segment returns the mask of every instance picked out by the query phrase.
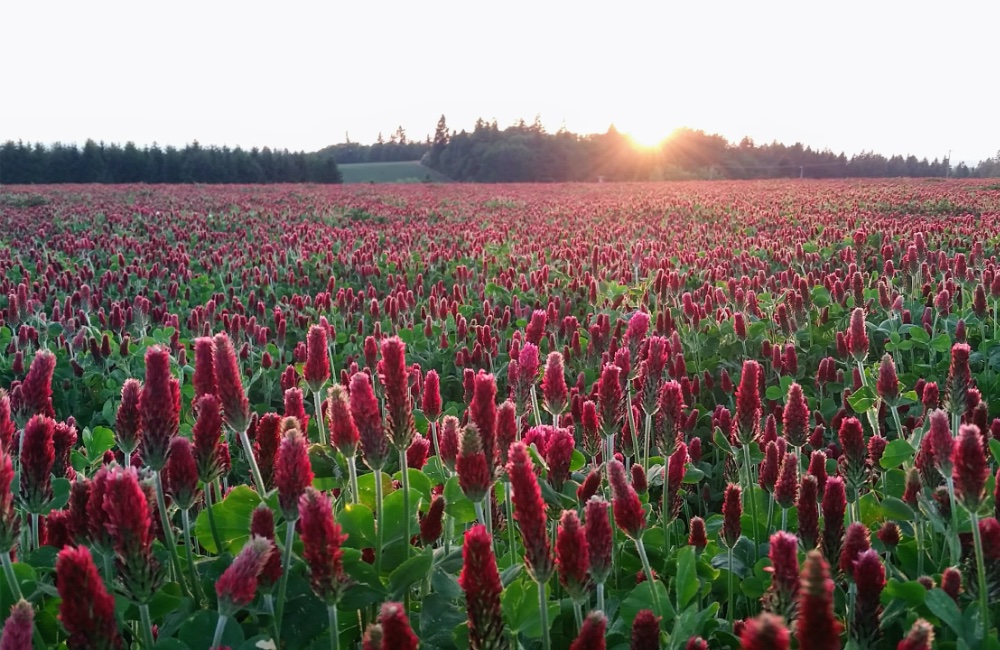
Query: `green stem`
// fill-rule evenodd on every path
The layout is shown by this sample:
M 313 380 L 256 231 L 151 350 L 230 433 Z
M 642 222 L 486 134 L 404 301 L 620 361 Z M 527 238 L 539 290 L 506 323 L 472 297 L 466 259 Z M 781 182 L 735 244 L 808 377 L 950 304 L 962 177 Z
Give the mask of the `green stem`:
M 542 629 L 542 646 L 543 650 L 550 650 L 551 645 L 546 592 L 545 582 L 537 581 L 539 611 Z
M 40 548 L 39 513 L 31 513 L 30 517 L 31 521 L 31 531 L 32 549 L 36 549 Z
M 505 499 L 505 503 L 509 550 L 512 560 L 512 564 L 516 564 L 520 561 L 516 549 L 515 532 L 513 522 L 512 491 L 510 481 L 504 481 Z
M 530 393 L 535 426 L 541 426 L 540 412 L 538 404 L 537 395 L 534 384 L 530 389 Z
M 216 553 L 221 553 L 223 548 L 221 537 L 218 530 L 217 525 L 213 511 L 212 495 L 215 489 L 216 481 L 210 481 L 204 485 L 205 504 L 214 544 L 216 548 Z
M 255 458 L 246 430 L 238 432 L 243 449 L 244 454 L 250 467 L 258 493 L 262 499 L 266 497 L 267 491 L 260 470 Z
M 979 522 L 978 513 L 970 511 L 974 540 L 977 566 L 978 582 L 978 595 L 981 614 L 982 634 L 979 638 L 986 638 L 990 628 L 990 615 L 984 561 L 984 554 L 982 540 L 979 528 Z
M 331 650 L 339 650 L 339 630 L 337 609 L 336 605 L 328 605 L 328 620 L 330 631 L 330 644 Z
M 15 601 L 23 600 L 23 595 L 16 577 L 11 560 L 10 552 L 0 553 L 0 561 L 2 561 L 4 573 Z
M 647 412 L 644 419 L 644 449 L 642 461 L 644 469 L 648 472 L 649 468 L 651 445 L 650 436 L 651 438 L 652 414 Z
M 351 500 L 353 504 L 359 504 L 359 492 L 356 463 L 356 459 L 354 455 L 352 455 L 347 458 L 349 472 L 349 476 L 351 488 Z
M 290 570 L 291 559 L 295 533 L 295 521 L 287 521 L 283 563 L 283 570 L 279 587 L 278 599 L 275 620 L 276 638 L 280 641 L 280 634 L 286 596 L 288 579 Z
M 322 400 L 320 391 L 313 391 L 314 411 L 314 416 L 316 420 L 319 437 L 319 441 L 321 445 L 326 446 L 327 442 L 327 437 L 324 424 L 324 420 L 322 410 Z
M 946 477 L 946 483 L 949 495 L 951 511 L 951 535 L 948 536 L 951 555 L 951 563 L 953 566 L 958 564 L 960 560 L 959 529 L 958 528 L 957 508 L 953 478 L 950 473 Z
M 190 596 L 191 594 L 187 587 L 186 580 L 183 574 L 171 523 L 166 506 L 161 471 L 153 471 L 154 478 L 156 498 L 167 548 L 172 566 L 175 573 L 182 592 L 186 596 Z
M 656 616 L 663 616 L 663 610 L 659 602 L 658 592 L 648 557 L 641 538 L 637 537 L 634 541 L 643 566 L 643 570 L 647 581 L 649 581 L 652 600 Z
M 897 406 L 893 404 L 890 408 L 896 428 L 898 438 L 903 438 L 903 429 Z
M 602 582 L 597 585 L 597 609 L 602 612 L 605 611 L 605 584 Z
M 403 518 L 404 540 L 403 538 L 405 552 L 404 557 L 404 561 L 409 559 L 410 555 L 411 540 L 410 501 L 408 471 L 406 453 L 406 449 L 399 449 L 399 462 L 401 469 L 401 481 L 403 493 Z
M 577 627 L 577 631 L 578 630 L 582 629 L 583 622 L 582 607 L 579 602 L 573 601 L 574 616 Z
M 199 608 L 203 598 L 203 594 L 193 556 L 193 540 L 188 509 L 182 509 L 182 520 L 186 558 L 192 582 L 196 604 Z
M 753 537 L 754 561 L 756 561 L 758 548 L 758 526 L 756 500 L 753 488 L 754 484 L 752 473 L 749 443 L 744 443 L 742 447 L 745 461 L 747 484 L 746 494 L 749 498 L 752 522 Z
M 383 530 L 383 488 L 381 478 L 381 469 L 374 469 L 375 478 L 376 514 L 376 536 L 375 559 L 375 567 L 376 575 L 381 576 L 381 569 Z
M 138 605 L 140 613 L 142 633 L 144 641 L 144 647 L 148 649 L 153 648 L 154 643 L 153 638 L 151 618 L 148 603 Z M 216 635 L 216 639 L 212 647 L 214 648 L 220 645 L 219 641 L 221 641 L 222 631 L 217 626 Z M 224 616 L 221 622 L 224 628 Z
M 734 579 L 732 567 L 733 559 L 733 548 L 728 546 L 727 551 L 728 564 L 727 571 L 727 583 L 728 589 L 727 612 L 731 630 L 735 621 L 734 594 Z
M 220 614 L 213 637 L 213 641 L 210 650 L 214 650 L 220 646 L 227 620 L 226 616 Z

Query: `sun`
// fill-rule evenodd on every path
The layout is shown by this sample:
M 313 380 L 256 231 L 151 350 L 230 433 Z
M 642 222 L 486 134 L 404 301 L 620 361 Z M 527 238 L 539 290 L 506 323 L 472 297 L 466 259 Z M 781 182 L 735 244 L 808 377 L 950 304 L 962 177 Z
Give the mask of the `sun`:
M 667 138 L 669 132 L 660 125 L 656 124 L 651 124 L 647 126 L 638 125 L 628 128 L 623 128 L 623 132 L 637 147 L 645 149 L 652 149 L 659 148 Z

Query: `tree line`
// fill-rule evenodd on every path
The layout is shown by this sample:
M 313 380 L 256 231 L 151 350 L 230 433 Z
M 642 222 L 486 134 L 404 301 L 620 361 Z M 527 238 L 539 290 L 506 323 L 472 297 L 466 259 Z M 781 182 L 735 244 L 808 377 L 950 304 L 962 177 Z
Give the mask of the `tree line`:
M 548 134 L 537 118 L 531 125 L 522 120 L 501 131 L 496 122 L 477 121 L 472 131 L 449 132 L 442 115 L 424 163 L 457 181 L 493 182 L 630 181 L 726 178 L 730 179 L 882 177 L 964 177 L 1000 175 L 1000 155 L 971 168 L 962 163 L 952 167 L 949 160 L 896 155 L 889 157 L 872 152 L 863 152 L 850 157 L 827 150 L 817 150 L 799 143 L 788 145 L 777 143 L 758 145 L 750 137 L 733 144 L 722 136 L 688 128 L 679 129 L 657 147 L 640 147 L 613 126 L 606 133 L 582 136 L 563 130 Z
M 123 146 L 88 140 L 81 149 L 74 144 L 57 143 L 47 147 L 41 144 L 7 141 L 0 148 L 0 182 L 11 184 L 56 183 L 302 183 L 341 183 L 343 178 L 333 157 L 311 153 L 252 148 L 203 147 L 196 141 L 182 148 L 153 146 L 141 148 L 130 142 Z
M 409 139 L 404 128 L 400 125 L 387 141 L 380 131 L 375 143 L 367 145 L 351 141 L 349 134 L 345 138 L 345 142 L 329 146 L 318 151 L 319 155 L 331 156 L 339 164 L 346 164 L 415 161 L 419 160 L 430 150 L 431 144 L 429 136 L 423 141 Z

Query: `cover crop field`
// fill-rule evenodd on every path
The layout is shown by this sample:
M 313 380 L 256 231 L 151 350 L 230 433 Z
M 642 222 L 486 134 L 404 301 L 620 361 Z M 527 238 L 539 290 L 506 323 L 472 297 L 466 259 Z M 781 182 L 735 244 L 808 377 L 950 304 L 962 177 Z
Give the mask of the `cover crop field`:
M 488 186 L 6 186 L 0 194 L 0 609 L 6 618 L 1 648 L 436 648 L 835 649 L 999 648 L 1000 530 L 996 477 L 1000 462 L 1000 188 L 983 182 L 910 180 Z

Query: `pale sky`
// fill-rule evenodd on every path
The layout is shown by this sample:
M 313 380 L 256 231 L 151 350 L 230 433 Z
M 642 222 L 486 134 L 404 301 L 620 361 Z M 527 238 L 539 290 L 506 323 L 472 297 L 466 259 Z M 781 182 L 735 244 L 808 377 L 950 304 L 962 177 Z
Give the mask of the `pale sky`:
M 704 2 L 696 0 L 641 2 L 476 1 L 234 2 L 223 1 L 129 2 L 0 0 L 0 140 L 83 142 L 87 139 L 181 146 L 197 138 L 203 145 L 264 146 L 311 151 L 345 139 L 367 143 L 402 124 L 411 138 L 424 138 L 443 112 L 451 129 L 471 129 L 477 117 L 496 118 L 503 128 L 521 116 L 530 122 L 537 113 L 550 131 L 564 126 L 579 133 L 604 132 L 610 123 L 644 141 L 655 140 L 681 125 L 738 139 L 747 134 L 760 143 L 776 140 L 853 153 L 863 150 L 937 157 L 976 162 L 1000 151 L 1000 59 L 996 58 L 1000 5 L 996 0 L 913 2 Z

